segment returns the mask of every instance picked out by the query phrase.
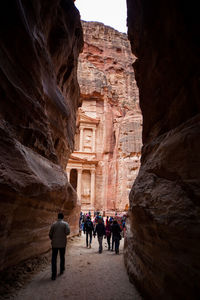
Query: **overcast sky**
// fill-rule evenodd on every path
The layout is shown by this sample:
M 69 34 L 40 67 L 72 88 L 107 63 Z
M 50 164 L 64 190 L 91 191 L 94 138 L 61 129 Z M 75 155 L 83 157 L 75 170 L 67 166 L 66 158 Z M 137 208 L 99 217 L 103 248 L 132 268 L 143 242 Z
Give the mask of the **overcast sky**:
M 114 28 L 121 32 L 123 32 L 127 33 L 126 20 L 127 17 L 126 0 L 76 0 L 75 3 L 76 6 L 79 10 L 81 15 L 81 19 L 87 21 L 96 21 L 101 22 Z

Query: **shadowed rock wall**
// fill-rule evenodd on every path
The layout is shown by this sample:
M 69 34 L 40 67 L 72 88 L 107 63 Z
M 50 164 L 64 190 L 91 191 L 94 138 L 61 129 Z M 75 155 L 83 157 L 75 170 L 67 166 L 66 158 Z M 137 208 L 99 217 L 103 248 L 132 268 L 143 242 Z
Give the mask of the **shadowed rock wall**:
M 185 1 L 134 1 L 127 0 L 128 8 L 128 31 L 133 53 L 139 58 L 133 63 L 140 94 L 140 104 L 143 115 L 143 146 L 140 171 L 130 194 L 130 221 L 125 256 L 126 265 L 131 279 L 136 282 L 148 299 L 199 299 L 200 295 L 200 211 L 199 207 L 200 199 L 200 126 L 199 51 L 199 18 L 194 0 L 189 4 Z
M 83 45 L 82 30 L 79 13 L 71 0 L 30 1 L 16 0 L 1 2 L 0 17 L 0 102 L 0 207 L 0 269 L 15 264 L 22 260 L 47 251 L 50 246 L 48 235 L 49 225 L 56 217 L 59 210 L 63 211 L 71 226 L 72 234 L 78 230 L 78 219 L 79 209 L 76 205 L 76 193 L 68 182 L 64 169 L 69 156 L 73 149 L 76 118 L 76 113 L 79 103 L 79 89 L 76 76 L 77 66 L 77 59 Z

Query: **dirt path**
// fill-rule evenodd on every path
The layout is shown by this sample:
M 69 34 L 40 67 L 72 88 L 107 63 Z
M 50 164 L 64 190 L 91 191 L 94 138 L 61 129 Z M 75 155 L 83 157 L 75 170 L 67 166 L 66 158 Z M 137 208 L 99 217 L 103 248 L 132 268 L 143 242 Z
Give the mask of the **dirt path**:
M 33 277 L 32 281 L 23 289 L 19 293 L 14 299 L 19 300 L 60 300 L 64 299 L 75 300 L 100 300 L 104 299 L 109 300 L 140 300 L 142 299 L 134 287 L 129 281 L 123 262 L 123 240 L 121 241 L 120 250 L 120 255 L 117 255 L 113 252 L 107 250 L 106 244 L 106 240 L 104 240 L 104 250 L 102 254 L 98 254 L 98 247 L 97 238 L 93 239 L 92 248 L 88 250 L 85 246 L 85 235 L 81 237 L 76 237 L 68 246 L 66 256 L 66 270 L 64 274 L 60 276 L 59 275 L 55 281 L 50 280 L 51 274 L 51 270 L 50 266 Z

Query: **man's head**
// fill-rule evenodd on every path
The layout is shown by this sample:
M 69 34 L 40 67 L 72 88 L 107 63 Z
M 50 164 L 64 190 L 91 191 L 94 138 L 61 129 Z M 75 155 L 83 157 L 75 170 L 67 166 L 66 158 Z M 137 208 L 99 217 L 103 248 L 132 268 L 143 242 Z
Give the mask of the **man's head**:
M 58 219 L 63 219 L 64 217 L 63 213 L 58 213 Z

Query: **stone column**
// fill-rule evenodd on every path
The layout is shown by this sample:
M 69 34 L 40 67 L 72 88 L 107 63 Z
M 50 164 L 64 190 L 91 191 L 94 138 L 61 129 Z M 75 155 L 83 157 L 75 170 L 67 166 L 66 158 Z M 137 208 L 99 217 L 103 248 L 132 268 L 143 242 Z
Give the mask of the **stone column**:
M 97 129 L 93 128 L 93 132 L 92 143 L 92 152 L 95 153 L 95 149 L 96 135 L 96 130 Z
M 81 191 L 82 177 L 82 169 L 78 169 L 78 173 L 77 188 L 78 202 L 79 203 L 81 203 Z
M 70 182 L 70 173 L 71 169 L 67 169 L 67 172 L 68 182 Z
M 82 152 L 83 150 L 83 129 L 81 126 L 80 131 L 80 142 L 79 151 Z
M 95 193 L 95 170 L 91 170 L 91 206 L 93 210 L 94 208 Z

